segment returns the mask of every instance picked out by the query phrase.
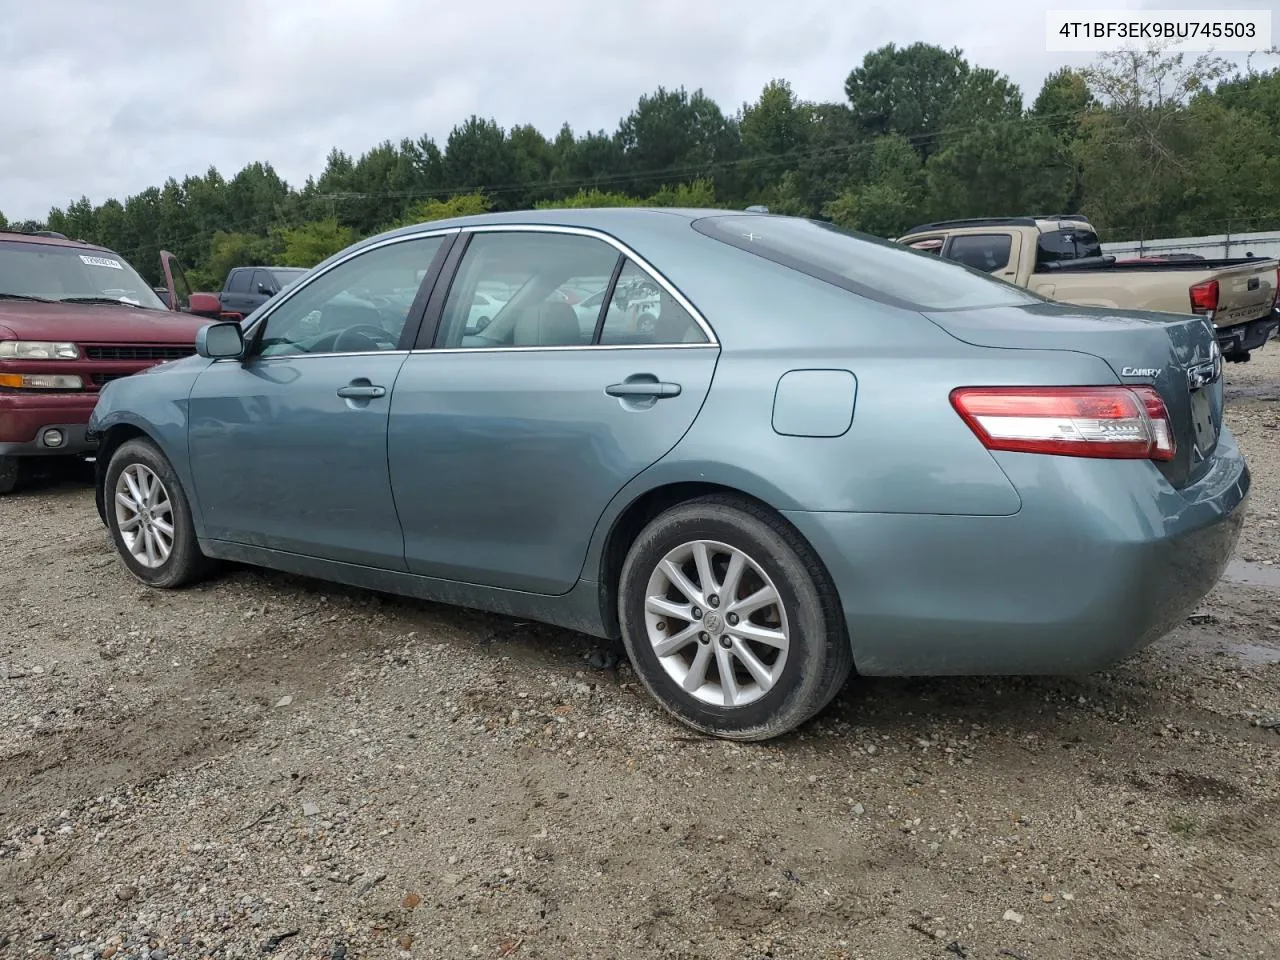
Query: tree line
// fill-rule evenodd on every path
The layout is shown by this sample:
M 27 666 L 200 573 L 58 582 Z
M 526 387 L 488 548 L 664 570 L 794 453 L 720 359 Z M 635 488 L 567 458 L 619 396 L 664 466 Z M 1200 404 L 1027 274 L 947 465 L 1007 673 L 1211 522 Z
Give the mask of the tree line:
M 914 223 L 940 218 L 1084 212 L 1108 240 L 1276 229 L 1280 219 L 1280 69 L 1236 68 L 1212 54 L 1190 59 L 1158 49 L 1104 54 L 1088 69 L 1054 71 L 1029 105 L 1006 75 L 969 63 L 960 50 L 919 43 L 873 50 L 846 78 L 843 102 L 801 101 L 784 79 L 770 80 L 757 99 L 729 113 L 701 91 L 662 88 L 643 96 L 615 130 L 577 134 L 567 122 L 551 139 L 529 124 L 506 129 L 476 114 L 454 127 L 442 147 L 428 136 L 378 144 L 357 159 L 334 148 L 322 172 L 297 188 L 285 182 L 267 162 L 251 163 L 228 180 L 215 169 L 94 206 L 86 197 L 50 211 L 45 223 L 10 224 L 8 229 L 47 229 L 110 246 L 156 282 L 160 249 L 177 253 L 196 288 L 217 288 L 233 266 L 261 263 L 309 267 L 359 238 L 393 226 L 468 213 L 554 206 L 648 205 L 738 208 L 763 203 L 773 212 L 814 217 L 882 236 L 896 236 Z

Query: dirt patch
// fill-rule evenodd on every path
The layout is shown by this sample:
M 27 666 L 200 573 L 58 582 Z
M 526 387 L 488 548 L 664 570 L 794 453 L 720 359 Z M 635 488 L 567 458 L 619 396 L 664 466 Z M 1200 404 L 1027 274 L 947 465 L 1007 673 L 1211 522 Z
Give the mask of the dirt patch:
M 1280 407 L 1267 394 L 1280 379 L 1280 350 L 1269 347 L 1246 366 L 1229 366 L 1229 417 L 1253 468 L 1253 500 L 1238 555 L 1255 580 L 1226 582 L 1171 636 L 1111 671 L 1081 679 L 855 680 L 813 723 L 774 743 L 739 746 L 690 735 L 652 705 L 625 663 L 613 670 L 593 640 L 547 627 L 363 593 L 290 576 L 236 569 L 197 589 L 166 595 L 140 589 L 113 558 L 83 481 L 53 481 L 0 503 L 0 525 L 27 551 L 0 554 L 0 958 L 448 957 L 893 958 L 1280 956 L 1280 734 L 1263 722 L 1280 704 L 1280 604 L 1258 574 L 1280 564 Z

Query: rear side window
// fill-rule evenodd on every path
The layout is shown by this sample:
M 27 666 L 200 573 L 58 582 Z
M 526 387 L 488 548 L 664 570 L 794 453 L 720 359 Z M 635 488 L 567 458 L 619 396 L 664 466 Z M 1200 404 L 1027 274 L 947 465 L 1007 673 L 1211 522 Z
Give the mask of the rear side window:
M 946 257 L 983 272 L 989 273 L 1006 268 L 1009 263 L 1013 238 L 1008 234 L 980 234 L 953 236 Z
M 704 235 L 876 301 L 913 310 L 928 311 L 1037 303 L 1040 299 L 1016 287 L 953 262 L 899 244 L 807 219 L 765 215 L 710 216 L 693 221 L 693 228 Z
M 250 278 L 252 271 L 238 268 L 232 271 L 228 280 L 227 286 L 228 292 L 237 293 L 248 293 L 250 289 Z

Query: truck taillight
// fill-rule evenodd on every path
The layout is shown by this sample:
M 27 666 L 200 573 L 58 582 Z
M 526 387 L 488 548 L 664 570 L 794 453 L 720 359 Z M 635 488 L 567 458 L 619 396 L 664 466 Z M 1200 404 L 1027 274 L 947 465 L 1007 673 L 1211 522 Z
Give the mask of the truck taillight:
M 949 397 L 955 409 L 989 450 L 1050 454 L 1090 458 L 1172 460 L 1176 449 L 1170 418 L 1162 398 L 1154 388 L 1145 386 L 1101 386 L 1093 387 L 967 387 L 954 389 Z
M 1192 312 L 1199 314 L 1212 313 L 1217 309 L 1219 301 L 1219 282 L 1215 280 L 1209 280 L 1194 285 L 1189 288 L 1189 292 Z

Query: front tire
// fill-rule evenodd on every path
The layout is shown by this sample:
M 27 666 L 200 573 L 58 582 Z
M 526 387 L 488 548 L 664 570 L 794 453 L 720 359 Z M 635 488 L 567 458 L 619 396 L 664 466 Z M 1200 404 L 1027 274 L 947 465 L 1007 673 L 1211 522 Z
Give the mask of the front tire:
M 21 465 L 18 457 L 0 456 L 0 495 L 6 495 L 14 491 L 18 487 L 21 475 Z
M 798 533 L 777 515 L 744 498 L 716 495 L 679 504 L 654 519 L 635 540 L 623 565 L 619 587 L 619 613 L 624 644 L 641 681 L 662 706 L 690 727 L 718 737 L 746 741 L 769 739 L 788 732 L 814 716 L 834 698 L 852 670 L 852 656 L 837 595 L 815 555 Z
M 186 585 L 206 575 L 213 564 L 199 550 L 188 501 L 177 477 L 168 461 L 154 444 L 145 439 L 135 439 L 122 444 L 114 453 L 106 471 L 104 493 L 107 520 L 112 539 L 125 565 L 137 579 L 152 587 L 170 589 Z

